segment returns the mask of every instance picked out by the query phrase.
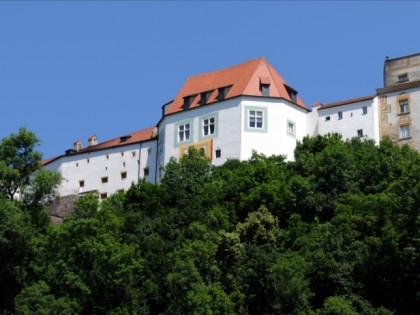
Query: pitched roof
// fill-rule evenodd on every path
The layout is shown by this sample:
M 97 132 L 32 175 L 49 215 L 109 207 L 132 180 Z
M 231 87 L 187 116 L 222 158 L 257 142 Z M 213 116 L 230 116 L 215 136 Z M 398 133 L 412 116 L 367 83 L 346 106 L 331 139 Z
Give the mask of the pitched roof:
M 156 138 L 156 136 L 152 132 L 155 127 L 152 127 L 138 131 L 116 138 L 95 145 L 76 151 L 70 150 L 68 154 L 58 156 L 48 159 L 41 161 L 42 165 L 46 165 L 64 156 L 68 155 L 72 155 L 90 152 L 111 148 L 116 147 L 123 146 L 135 143 L 137 143 L 149 140 Z
M 206 104 L 217 103 L 218 88 L 229 87 L 227 94 L 224 99 L 236 97 L 241 95 L 254 96 L 263 96 L 259 84 L 270 84 L 270 97 L 280 97 L 292 102 L 290 90 L 294 91 L 294 89 L 287 85 L 285 81 L 271 65 L 267 62 L 265 58 L 257 58 L 241 64 L 220 70 L 189 77 L 165 114 L 170 114 L 179 112 L 184 110 L 183 106 L 185 97 L 190 97 L 190 103 L 189 108 L 194 108 L 200 106 L 201 93 L 207 92 L 207 99 Z M 309 110 L 298 96 L 295 103 L 302 108 Z
M 367 96 L 356 98 L 351 99 L 337 102 L 327 104 L 323 104 L 318 110 L 339 106 L 346 105 L 350 104 L 374 99 L 377 96 L 375 95 L 369 95 L 371 96 Z

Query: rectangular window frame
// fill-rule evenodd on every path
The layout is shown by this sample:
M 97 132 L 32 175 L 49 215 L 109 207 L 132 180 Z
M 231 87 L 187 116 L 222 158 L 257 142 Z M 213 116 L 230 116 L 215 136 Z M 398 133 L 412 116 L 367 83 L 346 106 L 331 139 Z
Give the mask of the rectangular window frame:
M 143 170 L 143 176 L 146 177 L 150 175 L 150 168 L 148 167 L 144 167 Z
M 340 111 L 338 113 L 338 120 L 342 120 L 343 118 L 343 113 L 344 112 Z
M 397 83 L 404 83 L 409 81 L 409 74 L 407 73 L 401 73 L 403 74 L 399 74 L 397 77 Z
M 410 139 L 411 137 L 411 131 L 410 124 L 404 124 L 399 126 L 399 134 L 400 140 Z M 403 128 L 405 130 L 406 128 L 406 132 L 403 132 Z M 404 135 L 403 137 L 403 133 L 407 133 Z
M 296 137 L 296 124 L 295 122 L 288 119 L 287 118 L 287 123 L 286 127 L 287 129 L 287 133 L 289 136 Z
M 81 180 L 79 180 L 79 188 L 84 188 L 85 186 L 85 180 L 83 179 Z
M 193 120 L 186 120 L 179 122 L 174 125 L 174 146 L 177 147 L 187 144 L 192 143 L 193 141 L 194 132 L 193 131 L 194 129 Z M 179 137 L 180 133 L 180 127 L 184 127 L 184 129 L 186 125 L 189 125 L 189 139 L 187 140 L 180 141 Z M 185 128 L 184 131 L 185 133 Z
M 403 115 L 410 114 L 411 110 L 410 97 L 406 95 L 402 96 L 397 98 L 397 111 L 398 115 Z M 402 111 L 401 108 L 401 102 L 403 102 L 405 101 L 408 103 L 403 106 L 407 108 L 407 109 Z
M 109 180 L 108 176 L 105 176 L 101 177 L 101 183 L 104 184 L 108 183 L 109 181 Z
M 267 107 L 253 106 L 244 106 L 244 131 L 249 132 L 267 133 L 268 127 L 268 109 Z M 258 121 L 255 121 L 255 127 L 251 127 L 252 119 L 252 115 L 256 118 L 262 117 L 262 126 L 258 128 Z M 258 115 L 257 112 L 261 112 L 261 116 Z M 253 115 L 252 112 L 256 112 Z
M 127 179 L 127 171 L 122 171 L 120 174 L 121 180 L 123 180 Z
M 359 138 L 363 138 L 364 136 L 363 129 L 358 129 L 357 132 L 357 137 Z
M 208 114 L 199 118 L 199 125 L 200 127 L 199 140 L 209 139 L 218 137 L 218 127 L 219 123 L 218 112 L 214 112 L 209 114 Z M 213 133 L 208 133 L 210 134 L 205 135 L 205 121 L 210 119 L 214 119 L 214 125 L 213 123 L 214 128 Z

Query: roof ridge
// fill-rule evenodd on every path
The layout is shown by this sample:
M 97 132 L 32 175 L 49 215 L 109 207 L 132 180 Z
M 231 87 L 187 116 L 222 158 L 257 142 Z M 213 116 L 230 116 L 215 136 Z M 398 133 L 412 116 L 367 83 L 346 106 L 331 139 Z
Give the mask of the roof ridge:
M 225 68 L 207 72 L 195 75 L 190 76 L 186 79 L 189 80 L 190 78 L 194 78 L 204 76 L 211 74 L 214 74 L 230 70 L 240 67 L 253 62 L 260 61 L 266 61 L 266 58 L 264 57 L 259 57 L 252 59 L 239 64 L 228 67 Z

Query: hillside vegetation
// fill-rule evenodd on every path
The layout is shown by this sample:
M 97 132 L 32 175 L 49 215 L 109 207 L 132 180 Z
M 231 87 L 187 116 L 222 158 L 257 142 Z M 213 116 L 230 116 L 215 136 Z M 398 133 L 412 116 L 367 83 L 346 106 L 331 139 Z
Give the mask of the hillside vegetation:
M 368 315 L 420 314 L 420 154 L 407 146 L 398 147 L 386 139 L 377 147 L 373 142 L 354 139 L 345 142 L 337 134 L 323 137 L 305 138 L 296 148 L 296 162 L 288 162 L 281 156 L 267 157 L 256 153 L 247 161 L 231 160 L 216 168 L 193 150 L 179 162 L 173 160 L 166 167 L 163 182 L 159 185 L 144 183 L 135 184 L 125 193 L 116 194 L 100 203 L 95 195 L 88 195 L 77 200 L 75 213 L 58 226 L 53 226 L 45 218 L 45 207 L 52 191 L 41 192 L 28 202 L 11 200 L 5 192 L 0 199 L 0 306 L 4 314 L 291 314 L 364 314 Z M 8 167 L 5 162 L 0 170 Z

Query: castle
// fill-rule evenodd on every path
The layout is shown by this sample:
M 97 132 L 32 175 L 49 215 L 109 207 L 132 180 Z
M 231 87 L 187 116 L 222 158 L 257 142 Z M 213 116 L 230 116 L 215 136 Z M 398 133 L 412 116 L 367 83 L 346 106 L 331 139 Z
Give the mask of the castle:
M 384 65 L 384 85 L 373 95 L 327 104 L 315 103 L 310 110 L 300 98 L 296 89 L 290 86 L 264 58 L 258 58 L 238 65 L 188 78 L 175 99 L 162 106 L 162 117 L 155 126 L 99 143 L 95 135 L 89 137 L 87 148 L 78 140 L 62 155 L 43 161 L 45 169 L 60 172 L 64 179 L 59 189 L 60 196 L 79 196 L 91 191 L 97 191 L 102 200 L 114 193 L 127 190 L 132 184 L 142 180 L 157 183 L 162 179 L 165 165 L 172 157 L 180 158 L 191 146 L 202 152 L 217 166 L 229 159 L 247 160 L 254 150 L 265 155 L 285 155 L 288 160 L 293 160 L 296 142 L 306 136 L 322 135 L 334 132 L 342 134 L 343 138 L 361 137 L 379 142 L 385 135 L 398 143 L 407 143 L 420 150 L 420 109 L 420 53 L 393 59 L 386 58 Z

